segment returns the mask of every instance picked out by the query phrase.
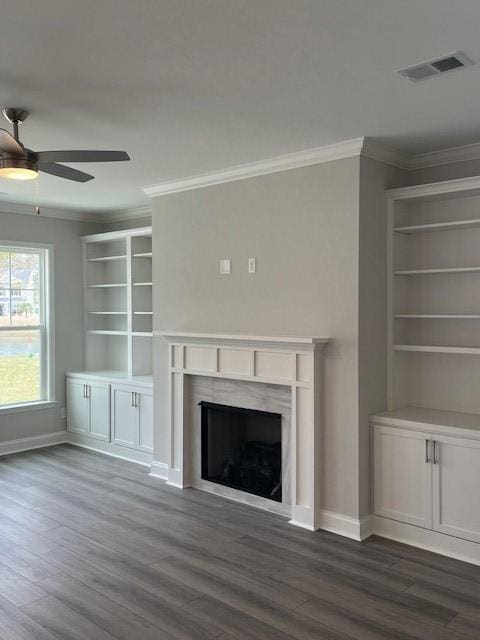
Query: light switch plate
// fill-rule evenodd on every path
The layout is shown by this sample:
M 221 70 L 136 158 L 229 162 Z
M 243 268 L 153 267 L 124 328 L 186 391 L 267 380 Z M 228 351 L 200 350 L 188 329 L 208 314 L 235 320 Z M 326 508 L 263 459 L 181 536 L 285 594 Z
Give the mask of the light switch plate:
M 248 272 L 251 273 L 256 273 L 256 259 L 255 257 L 251 257 L 249 258 L 248 259 Z
M 220 274 L 225 275 L 227 275 L 231 273 L 231 260 L 229 259 L 221 259 L 220 262 Z

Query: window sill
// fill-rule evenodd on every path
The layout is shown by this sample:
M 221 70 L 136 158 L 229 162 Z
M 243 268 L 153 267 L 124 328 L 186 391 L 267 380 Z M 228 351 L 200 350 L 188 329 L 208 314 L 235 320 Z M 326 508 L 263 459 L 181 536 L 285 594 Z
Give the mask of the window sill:
M 10 414 L 31 411 L 41 409 L 47 409 L 52 408 L 58 405 L 58 401 L 38 401 L 40 402 L 35 402 L 13 405 L 6 405 L 0 406 L 0 416 Z

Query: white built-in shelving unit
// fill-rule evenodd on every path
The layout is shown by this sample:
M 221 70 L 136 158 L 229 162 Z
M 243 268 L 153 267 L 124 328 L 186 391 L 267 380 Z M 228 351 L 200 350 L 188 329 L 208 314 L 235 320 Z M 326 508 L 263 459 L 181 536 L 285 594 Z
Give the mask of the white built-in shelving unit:
M 480 279 L 480 177 L 394 189 L 387 192 L 388 200 L 388 409 L 394 410 L 407 406 L 416 406 L 434 409 L 480 414 L 480 397 L 476 381 L 480 380 Z
M 84 258 L 85 351 L 86 369 L 90 371 L 110 371 L 130 377 L 152 375 L 152 250 L 151 227 L 86 236 L 83 238 Z
M 372 532 L 480 564 L 480 206 L 480 176 L 396 189 L 388 191 L 387 282 L 387 318 L 388 410 L 372 416 Z

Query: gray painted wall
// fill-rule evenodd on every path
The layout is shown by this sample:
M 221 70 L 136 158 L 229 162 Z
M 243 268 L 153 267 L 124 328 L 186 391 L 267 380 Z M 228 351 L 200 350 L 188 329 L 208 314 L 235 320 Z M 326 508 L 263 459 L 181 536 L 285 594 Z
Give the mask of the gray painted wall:
M 360 158 L 351 158 L 162 197 L 154 199 L 153 226 L 154 329 L 277 335 L 284 334 L 330 336 L 334 341 L 325 351 L 325 414 L 323 470 L 323 507 L 357 518 L 359 512 L 358 373 L 359 189 Z M 166 357 L 161 338 L 155 341 L 156 449 L 165 450 L 165 383 Z M 232 258 L 232 275 L 220 277 L 218 261 L 223 257 Z M 258 272 L 254 275 L 247 274 L 247 258 L 256 256 Z
M 58 431 L 65 428 L 65 421 L 60 419 L 60 408 L 65 406 L 65 384 L 64 375 L 66 371 L 83 369 L 83 322 L 82 291 L 82 257 L 80 235 L 99 232 L 98 224 L 73 222 L 66 220 L 16 214 L 0 213 L 0 242 L 4 240 L 49 243 L 54 245 L 55 346 L 55 384 L 56 398 L 59 402 L 57 409 L 41 409 L 0 416 L 0 442 Z
M 359 194 L 360 210 L 359 259 L 359 390 L 359 507 L 360 517 L 370 513 L 370 415 L 386 409 L 386 232 L 386 202 L 385 189 L 392 188 L 405 185 L 407 178 L 406 172 L 391 166 L 362 156 L 360 162 L 360 190 Z

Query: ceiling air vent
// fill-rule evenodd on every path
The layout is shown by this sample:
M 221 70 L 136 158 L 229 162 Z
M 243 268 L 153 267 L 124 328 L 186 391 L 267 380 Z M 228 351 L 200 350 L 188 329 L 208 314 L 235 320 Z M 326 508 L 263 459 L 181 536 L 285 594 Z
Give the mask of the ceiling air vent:
M 465 67 L 473 65 L 475 63 L 462 52 L 456 52 L 446 56 L 422 63 L 399 71 L 400 74 L 415 82 L 423 80 Z

